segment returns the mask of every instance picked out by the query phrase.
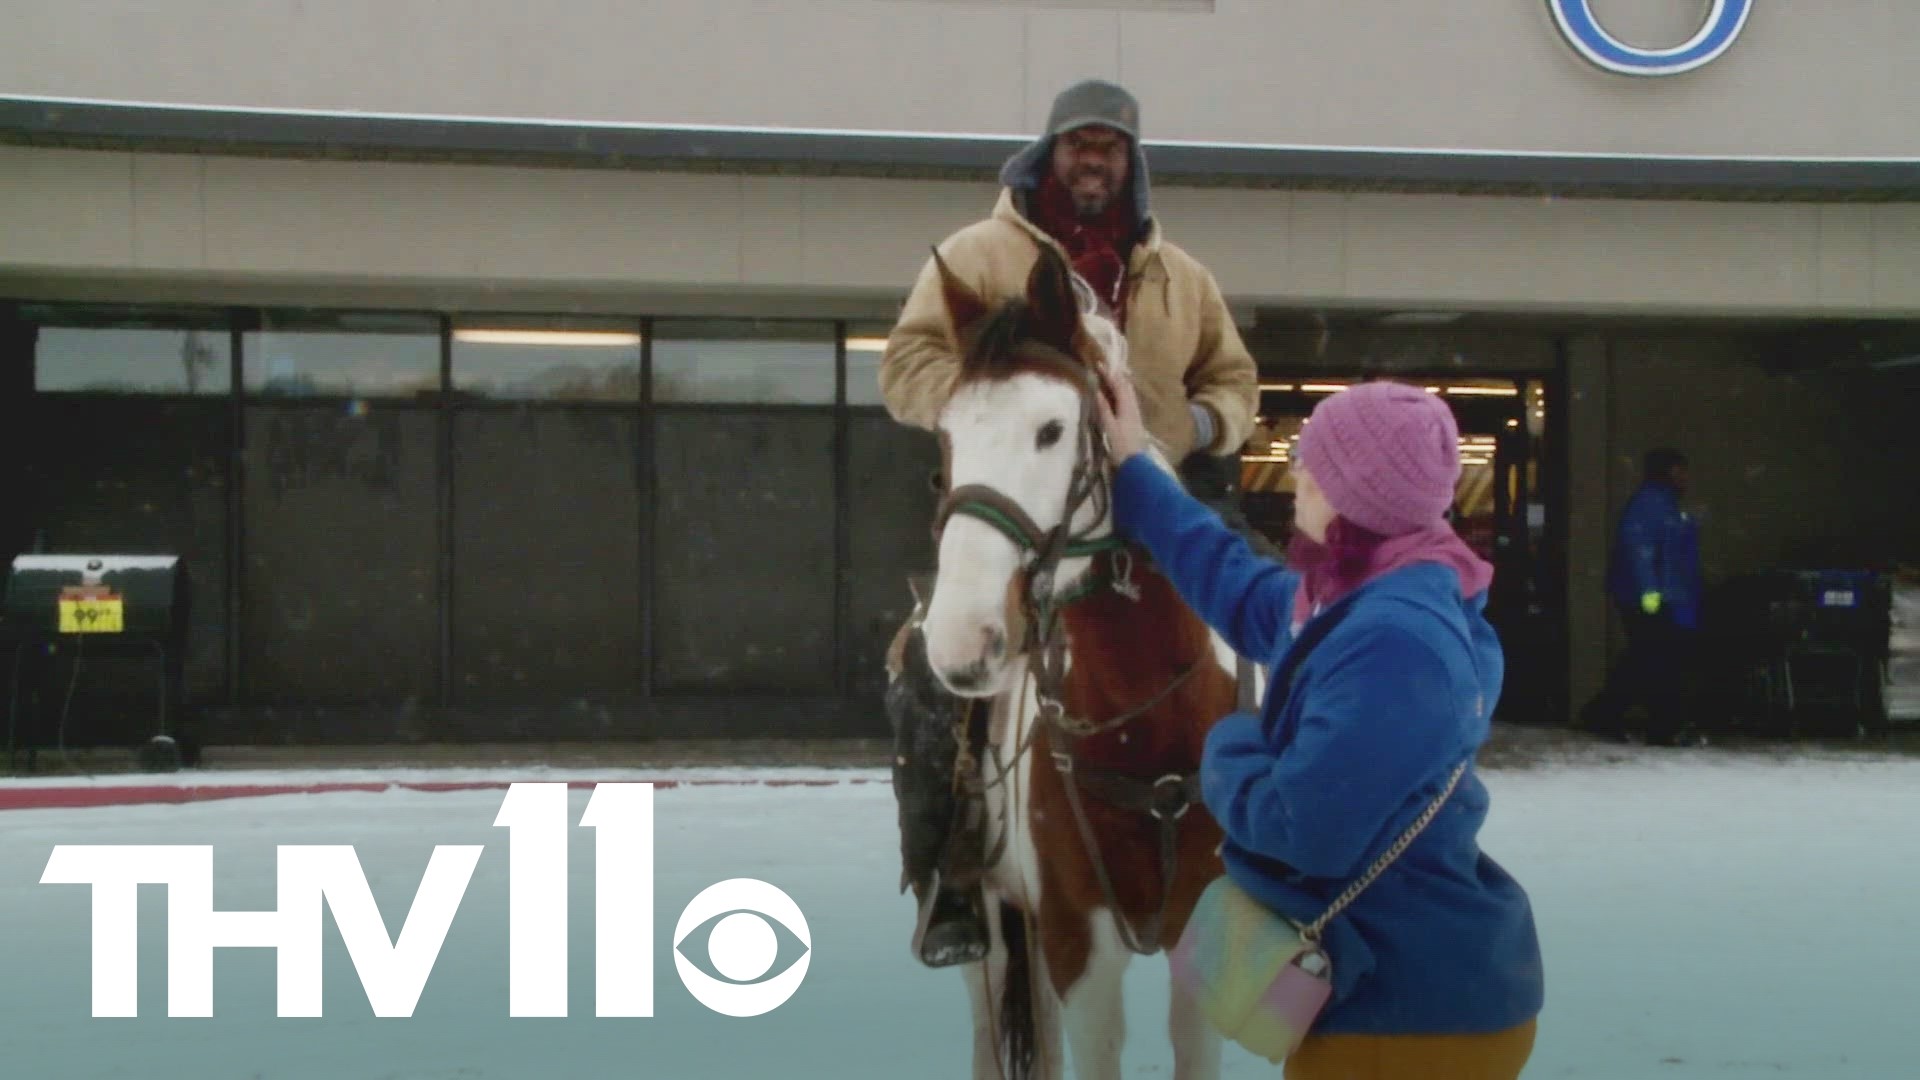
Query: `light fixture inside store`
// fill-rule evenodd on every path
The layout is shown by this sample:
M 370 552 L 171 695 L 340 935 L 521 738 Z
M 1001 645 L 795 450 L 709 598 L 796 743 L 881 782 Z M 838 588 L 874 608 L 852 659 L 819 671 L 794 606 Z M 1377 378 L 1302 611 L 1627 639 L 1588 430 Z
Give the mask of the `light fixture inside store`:
M 1294 385 L 1289 383 L 1261 383 L 1258 388 L 1264 392 L 1290 392 L 1294 390 Z
M 1301 392 L 1319 394 L 1336 394 L 1348 389 L 1348 384 L 1320 383 L 1304 384 L 1300 387 Z
M 1920 353 L 1900 356 L 1871 361 L 1868 365 L 1873 371 L 1890 371 L 1906 369 L 1920 366 Z
M 574 347 L 636 347 L 642 342 L 640 333 L 609 331 L 584 331 L 537 329 L 491 329 L 467 328 L 455 330 L 453 336 L 455 341 L 468 344 Z
M 1288 459 L 1283 455 L 1245 455 L 1240 460 L 1244 462 L 1263 463 L 1286 463 Z
M 846 341 L 846 347 L 849 352 L 884 352 L 887 346 L 888 341 L 887 337 L 849 337 Z
M 1449 395 L 1458 396 L 1517 397 L 1520 392 L 1514 387 L 1462 386 L 1447 386 L 1446 391 Z

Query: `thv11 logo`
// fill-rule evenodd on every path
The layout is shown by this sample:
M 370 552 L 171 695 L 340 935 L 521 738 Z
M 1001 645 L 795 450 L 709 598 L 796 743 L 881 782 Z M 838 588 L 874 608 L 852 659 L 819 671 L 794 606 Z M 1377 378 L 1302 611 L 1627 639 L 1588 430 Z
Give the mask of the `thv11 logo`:
M 354 847 L 347 845 L 282 845 L 277 848 L 277 911 L 213 911 L 212 847 L 185 845 L 56 845 L 40 883 L 92 886 L 92 1016 L 137 1016 L 137 887 L 145 883 L 167 886 L 168 1016 L 212 1016 L 214 948 L 271 948 L 277 952 L 278 1017 L 322 1016 L 322 905 L 329 909 L 377 1017 L 411 1017 L 484 846 L 436 845 L 398 938 L 389 936 Z M 807 974 L 813 948 L 805 916 L 787 893 L 761 880 L 738 878 L 714 883 L 682 910 L 674 935 L 676 970 L 689 993 L 713 1012 L 739 1017 L 761 1016 L 790 1000 Z M 493 823 L 509 830 L 509 906 L 510 1014 L 513 1018 L 568 1016 L 568 789 L 565 783 L 513 783 Z M 654 1007 L 654 788 L 650 783 L 597 784 L 579 825 L 595 830 L 596 1016 L 651 1018 Z M 777 919 L 807 950 L 789 969 L 764 981 L 779 945 L 764 917 Z M 725 981 L 693 966 L 679 947 L 693 931 L 711 922 L 710 959 Z

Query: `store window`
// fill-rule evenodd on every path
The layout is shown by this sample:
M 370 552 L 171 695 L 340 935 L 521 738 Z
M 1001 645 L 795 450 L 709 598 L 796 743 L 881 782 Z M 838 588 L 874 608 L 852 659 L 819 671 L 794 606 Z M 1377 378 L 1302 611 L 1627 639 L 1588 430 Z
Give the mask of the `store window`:
M 432 700 L 438 677 L 439 480 L 442 460 L 439 421 L 430 407 L 403 405 L 359 409 L 297 401 L 267 400 L 250 403 L 245 412 L 246 468 L 242 471 L 244 547 L 240 581 L 243 598 L 239 639 L 246 693 L 254 704 L 337 704 L 368 701 Z
M 130 312 L 94 315 L 76 311 L 49 319 L 40 325 L 34 351 L 34 387 L 44 393 L 223 395 L 231 390 L 231 332 L 209 317 L 196 320 Z
M 38 390 L 32 398 L 0 387 L 0 445 L 7 449 L 0 472 L 13 516 L 1 510 L 0 542 L 52 552 L 178 555 L 188 591 L 186 652 L 179 658 L 189 703 L 219 702 L 225 695 L 228 487 L 232 440 L 231 409 L 231 335 L 220 312 L 172 311 L 160 308 L 22 305 L 19 322 L 0 328 L 0 361 L 22 358 L 20 387 Z M 87 738 L 142 738 L 137 726 L 152 718 L 153 671 L 148 665 L 109 662 L 83 675 L 71 703 L 74 716 L 87 715 Z
M 268 313 L 258 328 L 243 335 L 244 388 L 249 394 L 282 398 L 323 397 L 411 398 L 439 391 L 440 384 L 441 328 L 437 317 L 399 313 Z
M 847 372 L 846 388 L 847 404 L 854 407 L 880 407 L 884 405 L 878 382 L 881 362 L 892 326 L 883 324 L 854 324 L 848 329 L 846 356 Z
M 657 322 L 652 350 L 652 400 L 661 403 L 713 403 L 791 405 L 833 405 L 836 397 L 836 337 L 833 323 L 774 320 L 675 320 Z
M 885 657 L 887 648 L 914 605 L 909 578 L 936 569 L 935 549 L 930 530 L 938 499 L 932 482 L 940 467 L 939 443 L 930 433 L 899 423 L 881 412 L 852 415 L 848 420 L 850 536 L 848 578 L 850 624 L 848 646 L 854 693 L 878 699 L 886 687 Z
M 644 528 L 640 467 L 643 423 L 637 409 L 529 406 L 522 407 L 464 406 L 452 411 L 451 681 L 458 701 L 474 705 L 502 704 L 544 694 L 567 696 L 608 692 L 638 693 L 645 659 L 641 548 Z
M 497 400 L 637 403 L 640 399 L 642 340 L 639 324 L 632 321 L 507 317 L 457 323 L 452 335 L 453 387 L 462 394 Z
M 668 409 L 653 417 L 655 518 L 651 540 L 654 609 L 654 684 L 663 691 L 830 692 L 835 674 L 835 417 L 818 413 L 712 409 Z

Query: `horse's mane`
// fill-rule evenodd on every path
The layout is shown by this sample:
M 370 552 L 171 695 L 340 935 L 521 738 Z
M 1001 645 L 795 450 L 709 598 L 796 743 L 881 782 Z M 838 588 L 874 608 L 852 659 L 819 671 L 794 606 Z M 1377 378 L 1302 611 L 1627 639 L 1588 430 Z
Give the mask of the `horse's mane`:
M 1024 347 L 1031 341 L 1058 352 L 1035 331 L 1035 313 L 1029 299 L 1014 296 L 996 305 L 968 329 L 961 352 L 961 381 L 966 382 L 1004 380 L 1025 372 L 1045 371 L 1046 361 Z M 1081 324 L 1086 334 L 1094 339 L 1106 364 L 1130 377 L 1126 338 L 1119 328 L 1111 308 L 1096 300 L 1093 312 L 1083 312 Z M 1173 472 L 1163 441 L 1149 432 L 1148 441 L 1150 453 L 1163 468 Z M 1061 352 L 1060 357 L 1092 365 L 1086 358 Z

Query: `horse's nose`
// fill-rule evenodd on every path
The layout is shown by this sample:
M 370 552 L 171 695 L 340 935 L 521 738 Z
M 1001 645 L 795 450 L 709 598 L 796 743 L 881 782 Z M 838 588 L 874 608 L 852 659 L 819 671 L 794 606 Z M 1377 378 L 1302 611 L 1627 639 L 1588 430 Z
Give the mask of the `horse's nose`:
M 981 689 L 987 684 L 987 676 L 984 667 L 976 665 L 964 669 L 950 670 L 943 673 L 943 679 L 952 690 L 958 693 L 971 693 Z
M 983 650 L 984 658 L 989 662 L 996 662 L 1004 658 L 1006 651 L 1006 634 L 1000 627 L 990 626 L 983 629 L 984 643 Z
M 947 666 L 942 671 L 942 678 L 954 692 L 966 694 L 985 691 L 990 686 L 992 669 L 1005 658 L 1006 650 L 1006 633 L 998 627 L 987 626 L 980 629 L 980 652 L 976 658 L 962 666 Z

